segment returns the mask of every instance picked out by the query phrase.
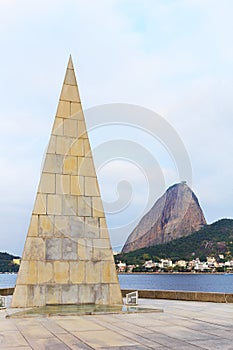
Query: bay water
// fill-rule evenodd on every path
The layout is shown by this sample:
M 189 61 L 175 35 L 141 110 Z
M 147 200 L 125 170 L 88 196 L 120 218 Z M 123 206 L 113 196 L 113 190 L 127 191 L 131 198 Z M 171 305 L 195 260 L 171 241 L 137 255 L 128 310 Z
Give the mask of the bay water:
M 135 273 L 131 274 L 120 274 L 119 279 L 120 285 L 122 289 L 131 289 L 138 290 L 142 289 L 163 290 L 194 291 L 211 292 L 216 292 L 233 293 L 233 274 L 184 274 L 186 273 L 178 274 L 138 274 Z M 16 282 L 17 274 L 0 274 L 0 288 L 14 287 Z
M 143 289 L 160 290 L 166 290 L 189 291 L 210 292 L 214 292 L 233 293 L 233 274 L 184 274 L 186 273 L 178 274 L 138 274 L 134 273 L 132 274 L 123 274 L 119 275 L 119 281 L 122 289 L 132 289 L 139 290 Z

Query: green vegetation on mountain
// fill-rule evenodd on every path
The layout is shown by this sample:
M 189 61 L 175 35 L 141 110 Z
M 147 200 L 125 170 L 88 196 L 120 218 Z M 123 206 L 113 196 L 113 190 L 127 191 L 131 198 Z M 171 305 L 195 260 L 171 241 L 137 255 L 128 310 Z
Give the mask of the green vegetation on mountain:
M 0 252 L 0 272 L 4 273 L 7 272 L 18 272 L 19 268 L 19 265 L 13 263 L 13 259 L 15 259 L 19 258 L 18 256 L 14 256 L 5 252 Z
M 210 225 L 205 225 L 204 227 L 188 236 L 177 239 L 170 242 L 140 249 L 127 253 L 121 253 L 115 256 L 115 262 L 121 261 L 124 262 L 128 265 L 134 264 L 135 265 L 142 265 L 147 260 L 152 260 L 156 262 L 160 259 L 170 258 L 174 261 L 179 260 L 191 260 L 196 258 L 200 258 L 200 260 L 205 260 L 207 256 L 212 256 L 219 259 L 219 254 L 224 254 L 225 260 L 233 258 L 233 220 L 229 219 L 222 219 Z

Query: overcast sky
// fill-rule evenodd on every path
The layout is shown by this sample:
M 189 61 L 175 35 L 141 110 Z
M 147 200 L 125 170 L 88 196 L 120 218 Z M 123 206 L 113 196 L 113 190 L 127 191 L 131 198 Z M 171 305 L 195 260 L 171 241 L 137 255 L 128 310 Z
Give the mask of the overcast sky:
M 84 109 L 115 103 L 125 103 L 140 106 L 151 110 L 160 115 L 172 129 L 172 138 L 178 137 L 183 143 L 192 167 L 192 179 L 189 183 L 198 197 L 208 223 L 224 217 L 232 218 L 233 178 L 232 152 L 233 148 L 233 88 L 233 48 L 232 44 L 233 28 L 233 2 L 229 0 L 68 0 L 34 1 L 28 0 L 0 0 L 0 45 L 1 49 L 0 80 L 0 94 L 1 98 L 0 113 L 1 131 L 0 142 L 1 151 L 0 158 L 1 169 L 0 178 L 0 223 L 1 231 L 0 250 L 21 255 L 36 192 L 43 159 L 50 133 L 69 55 L 72 54 Z M 124 126 L 121 121 L 114 127 L 100 127 L 90 133 L 90 139 L 94 152 L 102 194 L 106 208 L 121 195 L 131 198 L 126 209 L 107 216 L 113 249 L 122 245 L 133 227 L 147 209 L 164 191 L 168 186 L 182 179 L 178 175 L 177 165 L 165 145 L 158 141 L 155 136 L 131 126 Z M 126 149 L 140 149 L 137 153 L 144 159 L 144 151 L 153 156 L 153 160 L 145 170 L 139 161 L 131 160 L 124 155 L 99 162 L 103 153 L 117 146 L 117 139 L 127 143 Z M 87 126 L 91 125 L 91 113 L 86 112 Z M 151 178 L 157 178 L 152 188 L 147 188 Z

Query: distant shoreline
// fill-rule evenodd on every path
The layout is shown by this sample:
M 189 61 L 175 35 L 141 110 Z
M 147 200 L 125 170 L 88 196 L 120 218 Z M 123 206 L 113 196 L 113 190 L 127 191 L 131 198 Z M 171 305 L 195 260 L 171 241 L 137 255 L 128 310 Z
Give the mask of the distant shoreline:
M 116 274 L 121 275 L 229 275 L 233 275 L 233 272 L 228 272 L 230 273 L 224 272 L 185 272 L 119 272 Z M 16 272 L 0 272 L 0 276 L 1 275 L 7 274 L 10 275 L 19 274 Z
M 225 275 L 230 274 L 228 275 L 233 275 L 233 273 L 221 272 L 185 272 L 158 272 L 160 273 L 156 272 L 119 272 L 118 275 L 141 275 L 139 274 L 146 275 Z

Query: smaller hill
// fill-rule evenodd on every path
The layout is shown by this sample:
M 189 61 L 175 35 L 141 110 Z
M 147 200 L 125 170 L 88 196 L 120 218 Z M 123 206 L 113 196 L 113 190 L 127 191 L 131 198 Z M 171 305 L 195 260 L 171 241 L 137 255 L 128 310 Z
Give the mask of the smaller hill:
M 207 256 L 213 256 L 219 259 L 219 254 L 223 254 L 227 258 L 233 258 L 233 219 L 223 219 L 206 226 L 186 237 L 179 238 L 167 243 L 143 248 L 132 252 L 119 254 L 115 256 L 115 260 L 120 260 L 129 264 L 141 264 L 146 260 L 151 260 L 157 261 L 158 259 L 171 258 L 173 261 L 178 260 L 191 260 L 194 258 L 200 258 L 201 260 L 205 260 Z
M 9 254 L 5 252 L 0 252 L 0 271 L 1 273 L 10 272 L 18 272 L 19 266 L 19 265 L 13 263 L 13 259 L 18 259 L 21 257 Z

